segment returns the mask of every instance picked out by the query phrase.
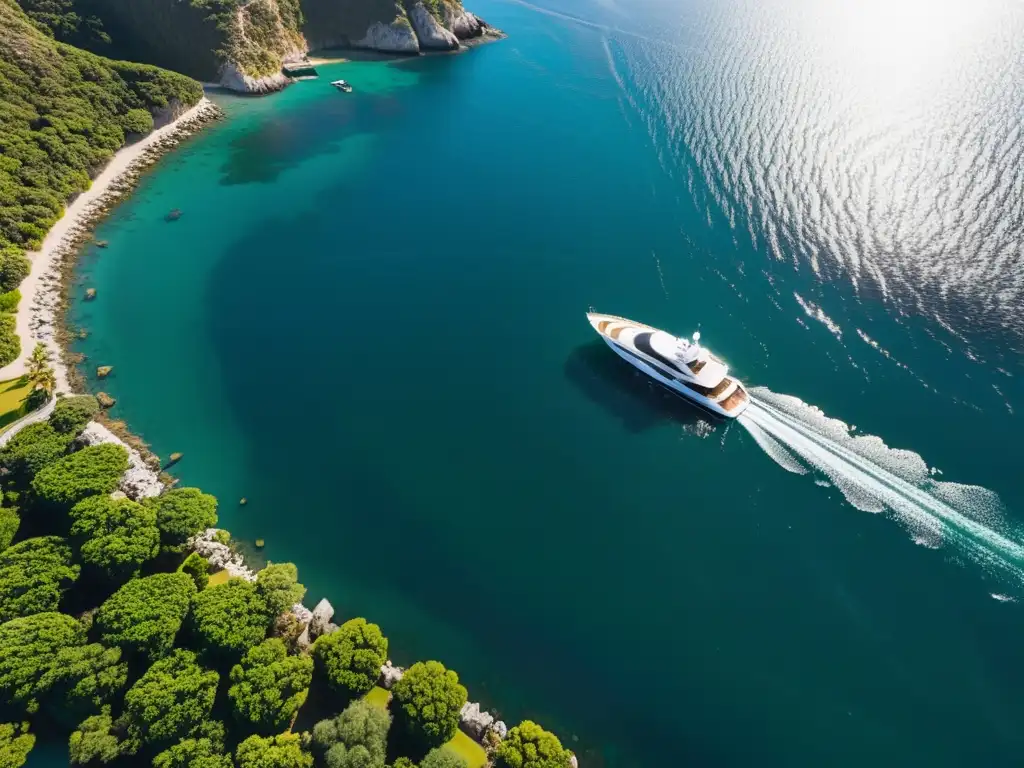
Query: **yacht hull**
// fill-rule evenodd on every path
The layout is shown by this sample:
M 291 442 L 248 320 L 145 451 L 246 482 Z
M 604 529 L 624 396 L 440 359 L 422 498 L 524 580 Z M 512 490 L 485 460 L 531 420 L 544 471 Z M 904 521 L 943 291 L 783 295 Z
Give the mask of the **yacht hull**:
M 729 419 L 739 416 L 749 404 L 749 397 L 743 384 L 737 380 L 731 379 L 735 384 L 731 391 L 738 390 L 741 394 L 734 398 L 726 397 L 717 400 L 707 396 L 680 381 L 665 374 L 657 365 L 642 358 L 635 349 L 627 349 L 599 328 L 600 322 L 595 322 L 593 316 L 588 316 L 602 339 L 616 354 L 631 365 L 647 375 L 667 389 L 716 416 Z M 602 318 L 614 318 L 613 321 L 624 320 L 613 316 L 598 316 Z M 636 323 L 639 328 L 649 328 Z M 723 407 L 723 402 L 728 404 L 729 408 Z

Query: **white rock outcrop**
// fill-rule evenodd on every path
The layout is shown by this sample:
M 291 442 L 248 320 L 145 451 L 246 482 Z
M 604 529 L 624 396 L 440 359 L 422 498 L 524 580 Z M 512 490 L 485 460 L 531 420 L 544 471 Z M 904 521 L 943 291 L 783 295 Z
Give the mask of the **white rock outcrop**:
M 459 40 L 453 32 L 443 26 L 426 8 L 422 2 L 417 2 L 409 9 L 409 17 L 418 40 L 420 48 L 424 50 L 457 50 L 460 46 Z
M 242 72 L 236 63 L 228 62 L 221 68 L 220 77 L 218 84 L 223 87 L 236 92 L 248 94 L 265 94 L 275 92 L 284 89 L 292 80 L 281 72 L 261 77 L 253 77 Z
M 78 438 L 79 443 L 88 446 L 109 443 L 120 445 L 128 451 L 129 467 L 121 479 L 118 488 L 134 501 L 159 495 L 165 489 L 159 478 L 158 473 L 146 465 L 140 454 L 111 432 L 108 428 L 97 422 L 89 422 Z
M 500 720 L 496 720 L 491 727 L 491 731 L 497 735 L 499 739 L 504 740 L 508 732 L 507 724 Z
M 216 569 L 222 569 L 227 571 L 231 577 L 239 577 L 251 582 L 256 581 L 256 573 L 245 565 L 243 557 L 228 546 L 215 540 L 220 529 L 210 528 L 188 540 L 188 548 L 205 558 Z
M 459 39 L 469 39 L 481 36 L 486 26 L 480 19 L 460 6 L 447 2 L 441 3 L 442 24 Z
M 570 768 L 578 768 L 578 762 L 577 758 L 575 754 L 570 755 Z
M 330 622 L 335 612 L 330 602 L 325 597 L 316 605 L 312 611 L 308 627 L 311 640 L 315 640 L 320 636 L 324 634 L 330 634 L 338 627 Z
M 380 683 L 383 688 L 390 690 L 394 684 L 401 680 L 404 675 L 404 669 L 393 665 L 391 661 L 387 660 L 381 668 L 381 672 Z
M 291 609 L 292 612 L 300 623 L 305 624 L 309 624 L 314 614 L 305 606 L 301 603 L 294 603 Z
M 415 54 L 419 53 L 420 49 L 419 43 L 412 27 L 406 19 L 400 18 L 389 24 L 377 22 L 370 26 L 364 38 L 353 43 L 354 47 L 394 53 Z
M 482 743 L 485 735 L 494 722 L 494 718 L 489 712 L 481 710 L 479 703 L 473 702 L 468 702 L 461 708 L 460 719 L 460 728 L 468 735 L 475 740 Z

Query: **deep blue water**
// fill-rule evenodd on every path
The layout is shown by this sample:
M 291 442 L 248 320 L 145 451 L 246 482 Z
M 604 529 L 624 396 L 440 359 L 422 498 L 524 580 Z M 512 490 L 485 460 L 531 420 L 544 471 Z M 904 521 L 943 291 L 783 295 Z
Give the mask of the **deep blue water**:
M 1018 525 L 1024 509 L 1019 473 L 1024 253 L 1021 9 L 1011 2 L 712 2 L 545 2 L 540 5 L 484 0 L 473 7 L 510 37 L 459 56 L 330 65 L 314 80 L 260 101 L 217 96 L 230 118 L 165 159 L 98 232 L 110 247 L 82 256 L 79 289 L 98 288 L 96 302 L 74 304 L 70 321 L 89 330 L 86 367 L 115 366 L 103 388 L 119 399 L 115 410 L 162 455 L 181 450 L 180 478 L 220 495 L 222 523 L 244 542 L 265 537 L 267 559 L 296 561 L 313 600 L 328 595 L 343 618 L 363 614 L 382 625 L 397 663 L 436 657 L 457 670 L 472 694 L 513 723 L 528 715 L 555 729 L 589 766 L 744 765 L 1017 765 L 1021 751 L 1024 560 Z M 591 306 L 685 334 L 695 330 L 756 392 L 746 424 L 715 422 L 642 381 L 598 342 L 583 316 Z M 326 81 L 346 77 L 357 91 L 342 97 Z

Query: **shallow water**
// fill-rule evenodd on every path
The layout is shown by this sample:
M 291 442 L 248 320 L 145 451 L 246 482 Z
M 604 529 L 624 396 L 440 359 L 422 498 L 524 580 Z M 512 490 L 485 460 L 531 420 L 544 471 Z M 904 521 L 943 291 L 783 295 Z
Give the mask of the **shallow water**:
M 862 3 L 852 10 L 837 2 L 517 3 L 484 0 L 473 6 L 511 38 L 456 56 L 333 65 L 272 99 L 218 98 L 231 117 L 164 161 L 99 231 L 110 247 L 83 255 L 78 292 L 97 287 L 97 301 L 74 304 L 71 321 L 88 329 L 87 366 L 115 365 L 102 387 L 119 399 L 116 410 L 163 455 L 181 450 L 180 477 L 221 496 L 221 522 L 241 539 L 266 538 L 266 558 L 296 561 L 313 600 L 328 595 L 343 618 L 363 614 L 383 625 L 397 662 L 436 657 L 458 670 L 473 695 L 514 722 L 531 715 L 553 728 L 592 765 L 1011 765 L 1020 753 L 1022 654 L 1019 449 L 1022 235 L 1020 7 L 1009 3 Z M 753 388 L 759 404 L 741 424 L 715 422 L 639 378 L 597 340 L 582 314 L 591 306 L 686 334 L 694 330 Z M 348 97 L 326 85 L 339 76 L 357 87 Z

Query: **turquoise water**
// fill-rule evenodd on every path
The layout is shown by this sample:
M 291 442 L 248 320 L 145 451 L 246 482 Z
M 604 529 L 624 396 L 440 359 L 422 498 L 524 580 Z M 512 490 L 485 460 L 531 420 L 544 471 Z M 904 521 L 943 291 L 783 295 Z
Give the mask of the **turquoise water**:
M 589 766 L 1016 764 L 1021 750 L 1024 567 L 1019 467 L 1024 223 L 1020 8 L 1008 3 L 821 2 L 517 3 L 483 0 L 474 7 L 511 37 L 461 55 L 322 66 L 320 78 L 259 101 L 216 96 L 230 117 L 166 159 L 98 231 L 110 247 L 82 255 L 76 295 L 96 286 L 97 301 L 74 303 L 70 321 L 89 330 L 86 367 L 115 366 L 102 388 L 119 399 L 115 410 L 161 454 L 185 453 L 176 473 L 222 498 L 221 522 L 243 541 L 266 538 L 265 558 L 296 561 L 313 600 L 328 595 L 343 618 L 364 614 L 384 627 L 397 663 L 435 657 L 458 670 L 473 696 L 513 723 L 528 715 L 555 729 Z M 645 383 L 596 340 L 583 314 L 591 306 L 687 334 L 694 330 L 754 389 L 757 402 L 742 423 L 718 423 Z M 357 90 L 343 97 L 326 82 L 346 77 Z

